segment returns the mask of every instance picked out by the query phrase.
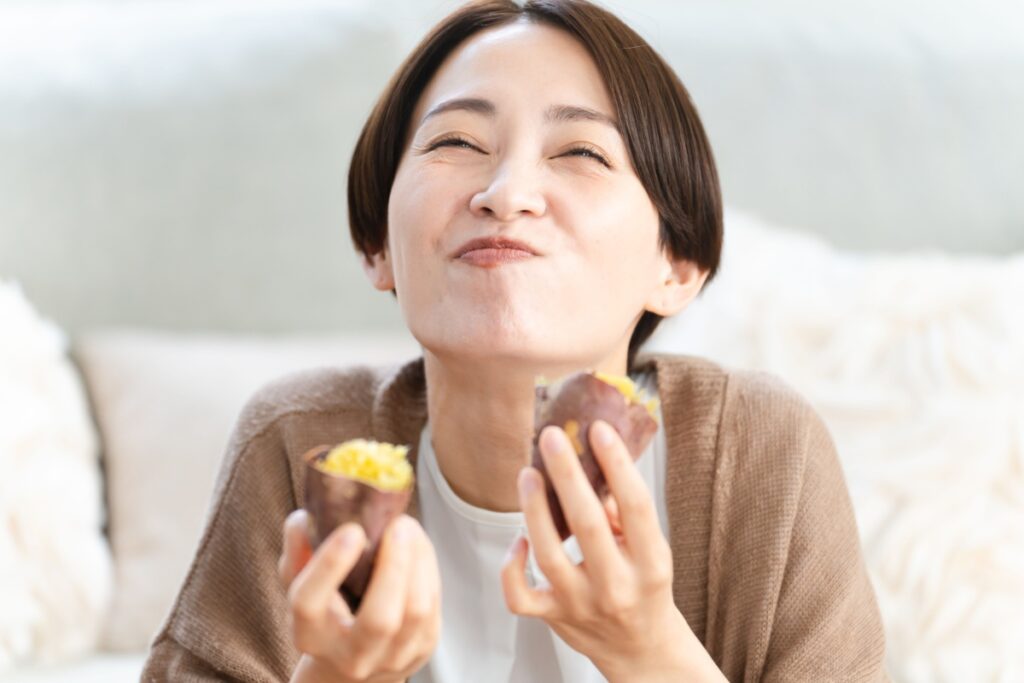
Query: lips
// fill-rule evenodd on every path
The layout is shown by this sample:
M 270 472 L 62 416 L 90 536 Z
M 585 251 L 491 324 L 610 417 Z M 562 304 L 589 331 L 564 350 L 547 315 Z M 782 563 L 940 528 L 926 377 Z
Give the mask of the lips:
M 506 264 L 536 258 L 534 254 L 522 250 L 505 248 L 501 249 L 484 248 L 472 250 L 459 257 L 458 261 L 471 265 L 486 268 L 492 268 Z
M 525 242 L 505 237 L 484 237 L 473 239 L 465 243 L 454 253 L 453 258 L 462 258 L 472 252 L 485 251 L 493 255 L 500 255 L 505 252 L 505 258 L 515 256 L 520 257 L 533 256 L 537 255 L 537 251 L 531 246 Z

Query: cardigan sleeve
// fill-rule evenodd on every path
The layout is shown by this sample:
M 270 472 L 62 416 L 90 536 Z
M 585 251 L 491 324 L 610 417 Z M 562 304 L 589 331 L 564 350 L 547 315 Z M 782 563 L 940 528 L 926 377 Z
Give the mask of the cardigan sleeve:
M 884 668 L 885 642 L 882 621 L 863 556 L 851 501 L 833 442 L 820 417 L 808 408 L 805 414 L 806 435 L 803 442 L 805 449 L 798 496 L 768 644 L 762 680 L 766 682 L 787 682 L 832 680 L 874 682 L 889 680 Z
M 165 634 L 152 644 L 141 679 L 144 683 L 170 681 L 185 683 L 205 683 L 215 681 L 222 681 L 227 678 L 216 669 L 211 667 L 210 663 L 195 655 Z
M 884 670 L 885 640 L 880 614 L 864 560 L 852 505 L 834 443 L 821 417 L 802 397 L 778 379 L 764 373 L 731 372 L 725 393 L 713 488 L 712 527 L 708 558 L 708 601 L 706 647 L 729 680 L 747 683 L 816 683 L 822 681 L 888 681 Z
M 287 619 L 287 596 L 278 578 L 276 563 L 281 551 L 283 521 L 295 505 L 288 460 L 275 421 L 266 420 L 257 397 L 244 408 L 233 434 L 217 480 L 204 531 L 189 570 L 168 616 L 154 639 L 141 678 L 145 683 L 235 681 L 270 683 L 287 680 L 299 657 L 291 642 Z

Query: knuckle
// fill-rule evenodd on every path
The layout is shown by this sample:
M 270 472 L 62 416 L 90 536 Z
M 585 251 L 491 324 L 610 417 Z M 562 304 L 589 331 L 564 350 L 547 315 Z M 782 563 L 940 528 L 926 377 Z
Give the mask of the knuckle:
M 519 594 L 514 592 L 506 595 L 506 605 L 509 611 L 514 614 L 521 615 L 523 614 L 522 602 Z
M 314 651 L 314 643 L 309 630 L 294 619 L 291 620 L 290 629 L 293 643 L 299 651 L 312 654 Z
M 308 636 L 305 631 L 293 632 L 293 642 L 296 649 L 301 652 L 309 654 L 315 654 L 313 639 Z
M 672 584 L 674 578 L 673 561 L 671 550 L 667 542 L 662 542 L 653 554 L 653 559 L 647 563 L 646 579 L 646 583 L 655 587 L 661 587 Z
M 609 588 L 604 599 L 598 602 L 598 608 L 601 613 L 606 616 L 615 616 L 630 608 L 633 602 L 631 592 L 619 586 Z
M 358 681 L 362 681 L 370 677 L 373 672 L 370 662 L 365 659 L 357 657 L 345 663 L 339 668 L 345 678 Z
M 653 564 L 650 570 L 650 575 L 647 582 L 649 587 L 653 589 L 659 589 L 672 585 L 673 573 L 670 564 L 663 562 L 658 562 Z
M 433 611 L 433 605 L 431 599 L 417 598 L 409 606 L 407 612 L 407 619 L 416 624 L 426 623 L 431 618 Z
M 303 637 L 312 632 L 313 625 L 315 624 L 310 616 L 303 614 L 292 613 L 292 634 Z
M 537 564 L 545 575 L 550 579 L 554 578 L 559 572 L 557 568 L 558 566 L 553 556 L 546 552 L 539 552 L 535 550 L 535 558 Z
M 381 673 L 388 677 L 395 677 L 405 672 L 407 668 L 406 657 L 397 657 L 388 659 L 378 670 L 377 673 Z
M 603 518 L 599 523 L 591 519 L 589 519 L 579 524 L 579 529 L 575 531 L 576 535 L 585 538 L 596 538 L 606 531 L 608 524 Z
M 307 603 L 298 599 L 296 595 L 290 595 L 289 601 L 291 608 L 291 616 L 294 622 L 298 626 L 302 626 L 310 624 L 314 622 L 316 618 L 315 610 Z
M 388 639 L 396 635 L 399 631 L 400 625 L 396 619 L 381 617 L 367 617 L 363 625 L 363 629 L 367 636 L 376 639 Z
M 647 517 L 653 510 L 653 506 L 651 501 L 648 497 L 638 496 L 628 496 L 619 502 L 619 508 L 620 516 L 641 517 Z
M 333 571 L 342 561 L 341 553 L 338 552 L 338 545 L 334 542 L 338 538 L 332 536 L 325 540 L 316 550 L 313 558 L 318 565 L 329 571 Z
M 354 678 L 360 681 L 364 681 L 368 680 L 376 673 L 375 668 L 369 661 L 363 661 L 353 669 Z

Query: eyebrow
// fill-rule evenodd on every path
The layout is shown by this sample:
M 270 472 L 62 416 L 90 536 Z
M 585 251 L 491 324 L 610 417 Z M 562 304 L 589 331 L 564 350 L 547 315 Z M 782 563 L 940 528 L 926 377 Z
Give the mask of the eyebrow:
M 550 122 L 593 121 L 609 126 L 621 133 L 618 123 L 615 119 L 599 111 L 585 107 L 573 105 L 552 105 L 545 111 L 544 120 Z M 458 110 L 474 112 L 492 118 L 496 115 L 496 108 L 493 102 L 479 98 L 455 98 L 441 102 L 430 110 L 420 122 L 420 127 L 430 118 L 445 112 Z

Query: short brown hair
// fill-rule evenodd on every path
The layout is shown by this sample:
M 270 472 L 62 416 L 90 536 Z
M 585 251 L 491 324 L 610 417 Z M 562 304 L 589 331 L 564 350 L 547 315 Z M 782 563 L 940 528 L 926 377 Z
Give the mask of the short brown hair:
M 634 31 L 612 13 L 585 0 L 530 0 L 521 6 L 512 0 L 492 0 L 466 4 L 438 23 L 403 62 L 380 97 L 360 135 L 353 154 L 348 179 L 348 209 L 351 235 L 356 249 L 367 257 L 378 254 L 386 246 L 388 205 L 391 188 L 409 135 L 410 118 L 423 92 L 445 58 L 471 36 L 483 30 L 524 19 L 562 29 L 580 41 L 592 57 L 608 89 L 633 168 L 659 214 L 659 245 L 677 259 L 686 259 L 709 271 L 709 283 L 719 266 L 723 232 L 721 191 L 714 159 L 700 119 L 685 87 L 670 66 Z M 628 366 L 632 367 L 637 350 L 652 334 L 663 318 L 646 310 L 633 332 L 629 345 Z

